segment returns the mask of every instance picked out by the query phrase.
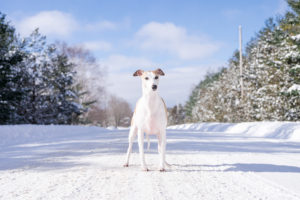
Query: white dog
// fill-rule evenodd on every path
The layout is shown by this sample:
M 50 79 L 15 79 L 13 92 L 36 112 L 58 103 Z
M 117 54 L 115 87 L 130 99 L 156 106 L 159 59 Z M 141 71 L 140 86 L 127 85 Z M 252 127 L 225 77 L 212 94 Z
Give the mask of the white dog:
M 159 77 L 165 75 L 161 68 L 154 71 L 149 71 L 137 70 L 132 76 L 140 76 L 142 80 L 142 97 L 138 101 L 132 118 L 130 131 L 129 134 L 129 146 L 127 152 L 126 163 L 125 161 L 124 167 L 128 167 L 130 154 L 132 150 L 132 145 L 136 135 L 138 135 L 138 141 L 140 157 L 141 165 L 143 171 L 149 171 L 145 162 L 144 151 L 144 134 L 145 132 L 148 138 L 148 134 L 156 134 L 158 138 L 158 151 L 160 155 L 160 171 L 165 171 L 165 166 L 170 166 L 165 162 L 166 139 L 167 113 L 166 105 L 163 100 L 159 95 L 157 91 L 159 81 Z M 149 145 L 149 139 L 148 141 L 148 147 Z

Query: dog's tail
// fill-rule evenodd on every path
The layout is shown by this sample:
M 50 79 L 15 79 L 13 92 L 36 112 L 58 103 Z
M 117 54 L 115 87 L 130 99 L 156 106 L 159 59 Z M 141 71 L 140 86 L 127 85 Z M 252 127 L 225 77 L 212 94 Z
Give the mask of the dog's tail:
M 148 144 L 147 147 L 148 152 L 150 149 L 150 141 L 149 136 L 150 135 L 146 134 Z

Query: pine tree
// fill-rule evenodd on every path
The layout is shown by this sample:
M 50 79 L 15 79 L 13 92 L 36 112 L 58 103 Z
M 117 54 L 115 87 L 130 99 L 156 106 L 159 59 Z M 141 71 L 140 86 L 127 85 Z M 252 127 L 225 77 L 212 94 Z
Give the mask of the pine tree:
M 16 110 L 16 106 L 18 106 L 23 93 L 22 88 L 16 83 L 20 81 L 22 72 L 18 69 L 18 65 L 22 63 L 24 55 L 21 50 L 22 45 L 15 33 L 15 29 L 6 21 L 4 14 L 0 13 L 0 124 L 14 123 L 16 116 L 15 114 Z
M 282 95 L 286 96 L 287 111 L 285 115 L 285 120 L 291 120 L 296 121 L 300 119 L 300 0 L 288 0 L 288 3 L 292 9 L 292 11 L 286 13 L 285 17 L 280 21 L 280 26 L 283 31 L 287 34 L 286 44 L 288 45 L 288 53 L 284 57 L 284 61 L 288 68 L 287 86 L 283 92 L 282 90 Z
M 88 114 L 91 110 L 91 108 L 93 109 L 97 106 L 101 107 L 101 104 L 104 104 L 105 89 L 104 88 L 104 71 L 102 67 L 90 52 L 84 48 L 80 46 L 69 46 L 65 43 L 56 43 L 59 52 L 67 56 L 70 61 L 74 64 L 74 69 L 76 72 L 73 79 L 74 79 L 73 87 L 75 92 L 78 97 L 76 101 L 77 103 L 82 105 L 81 112 L 80 116 L 77 119 L 79 123 L 89 123 Z M 90 106 L 95 105 L 92 107 Z
M 52 103 L 52 110 L 56 112 L 53 113 L 57 113 L 56 123 L 63 124 L 69 124 L 76 120 L 76 119 L 81 113 L 82 104 L 76 103 L 77 95 L 73 89 L 73 78 L 75 73 L 73 64 L 69 62 L 67 56 L 63 54 L 58 54 L 52 59 L 53 69 L 53 79 L 52 86 L 53 84 Z
M 208 73 L 202 81 L 197 85 L 193 91 L 193 96 L 192 97 L 193 99 L 187 102 L 190 103 L 191 107 L 191 111 L 187 110 L 188 106 L 185 106 L 185 111 L 187 116 L 191 115 L 189 116 L 190 120 L 188 120 L 193 122 L 198 121 L 212 121 L 216 120 L 216 115 L 217 111 L 215 110 L 219 106 L 215 106 L 217 99 L 216 100 L 217 93 L 216 95 L 216 90 L 213 89 L 213 85 L 218 82 L 219 79 L 221 75 L 224 71 L 226 69 L 221 69 L 219 72 L 215 73 Z M 191 112 L 190 114 L 188 113 Z
M 257 43 L 252 48 L 248 56 L 249 60 L 248 65 L 245 71 L 245 76 L 249 79 L 246 79 L 247 88 L 246 103 L 246 108 L 248 112 L 248 116 L 250 120 L 281 120 L 284 112 L 283 105 L 284 101 L 280 94 L 282 86 L 286 85 L 285 82 L 286 67 L 283 65 L 281 56 L 285 50 L 283 49 L 284 44 L 283 40 L 285 37 L 284 33 L 279 29 L 273 19 L 271 18 L 266 21 L 266 25 L 265 28 L 261 30 L 258 36 Z
M 49 88 L 50 87 L 49 82 L 46 78 L 46 73 L 51 73 L 52 69 L 51 63 L 49 58 L 54 51 L 54 48 L 49 48 L 46 44 L 46 38 L 39 33 L 37 28 L 29 37 L 25 39 L 26 47 L 25 45 L 26 58 L 24 61 L 24 65 L 22 79 L 22 83 L 18 83 L 22 85 L 25 92 L 22 98 L 21 105 L 19 106 L 18 113 L 22 118 L 22 123 L 39 124 L 43 124 L 45 119 L 45 111 L 47 108 L 49 97 L 46 97 L 50 95 Z
M 15 33 L 15 29 L 6 20 L 4 15 L 0 13 L 0 124 L 16 124 L 20 123 L 41 124 L 67 124 L 78 121 L 78 115 L 82 114 L 84 110 L 81 103 L 78 99 L 82 91 L 79 89 L 75 90 L 74 85 L 74 78 L 75 74 L 74 67 L 69 58 L 57 49 L 55 45 L 47 45 L 45 36 L 43 36 L 36 30 L 27 38 L 21 40 Z
M 73 65 L 64 54 L 58 51 L 55 45 L 47 45 L 45 36 L 42 36 L 37 29 L 25 40 L 26 46 L 25 50 L 26 52 L 26 58 L 24 62 L 25 69 L 23 69 L 22 82 L 21 84 L 25 92 L 22 96 L 21 104 L 18 108 L 18 114 L 21 118 L 21 123 L 40 124 L 69 124 L 75 121 L 79 114 L 81 114 L 80 109 L 82 107 L 80 103 L 76 103 L 77 95 L 73 88 L 73 77 L 75 73 Z
M 197 95 L 199 92 L 200 88 L 200 84 L 198 85 L 192 90 L 192 94 L 189 97 L 189 99 L 186 103 L 184 107 L 186 115 L 185 121 L 188 122 L 192 122 L 193 120 L 192 112 L 194 107 L 195 107 L 197 101 L 198 95 Z
M 240 98 L 239 67 L 238 52 L 229 60 L 229 66 L 222 71 L 216 80 L 209 82 L 211 79 L 207 77 L 194 89 L 190 98 L 185 107 L 189 116 L 189 121 L 215 121 L 228 122 L 272 120 L 287 120 L 296 121 L 300 119 L 300 19 L 299 14 L 300 2 L 295 0 L 287 1 L 293 10 L 282 17 L 275 20 L 271 18 L 267 20 L 265 26 L 246 46 L 246 53 L 243 59 L 244 63 L 244 71 L 243 75 L 245 94 L 243 99 Z M 210 84 L 203 84 L 208 81 Z

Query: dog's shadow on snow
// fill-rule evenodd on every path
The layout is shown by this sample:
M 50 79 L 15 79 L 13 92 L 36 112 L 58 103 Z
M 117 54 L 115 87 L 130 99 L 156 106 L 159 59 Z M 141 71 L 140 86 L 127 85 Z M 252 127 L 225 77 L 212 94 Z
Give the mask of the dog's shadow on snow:
M 202 164 L 204 165 L 189 164 L 183 165 L 185 164 L 173 164 L 177 169 L 175 170 L 186 172 L 198 172 L 202 171 L 207 172 L 278 172 L 283 173 L 281 172 L 288 173 L 300 173 L 300 168 L 295 166 L 281 165 L 270 164 L 252 163 L 234 163 L 232 164 L 226 164 L 210 165 Z

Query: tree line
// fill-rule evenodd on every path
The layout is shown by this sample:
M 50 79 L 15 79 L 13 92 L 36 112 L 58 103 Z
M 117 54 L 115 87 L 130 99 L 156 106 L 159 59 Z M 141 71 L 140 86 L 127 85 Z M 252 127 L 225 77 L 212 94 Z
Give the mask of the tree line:
M 239 52 L 235 51 L 228 62 L 228 66 L 220 68 L 217 72 L 207 74 L 203 80 L 195 86 L 188 100 L 184 106 L 176 106 L 171 109 L 169 117 L 171 123 L 198 122 L 232 122 L 255 121 L 300 121 L 300 0 L 287 0 L 290 10 L 283 16 L 279 16 L 275 19 L 271 18 L 266 21 L 265 25 L 248 43 L 243 54 L 243 67 L 244 97 L 241 96 L 241 91 L 239 70 Z
M 48 44 L 45 36 L 41 35 L 37 29 L 28 37 L 22 38 L 6 18 L 5 14 L 0 12 L 0 124 L 95 124 L 103 126 L 128 126 L 131 113 L 131 109 L 128 103 L 124 100 L 118 97 L 110 95 L 105 88 L 105 69 L 100 65 L 92 54 L 81 46 L 69 46 L 63 42 L 57 42 L 53 44 Z M 115 108 L 122 104 L 120 109 Z

